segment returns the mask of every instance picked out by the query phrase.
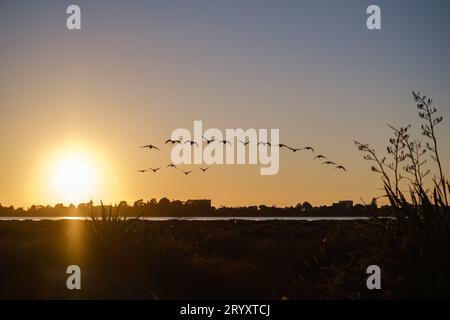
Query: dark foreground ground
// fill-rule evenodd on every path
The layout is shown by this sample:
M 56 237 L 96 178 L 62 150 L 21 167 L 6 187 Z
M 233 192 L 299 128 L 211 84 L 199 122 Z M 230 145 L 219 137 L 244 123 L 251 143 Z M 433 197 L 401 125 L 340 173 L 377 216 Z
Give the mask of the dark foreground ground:
M 372 221 L 320 221 L 316 222 L 296 221 L 184 221 L 138 222 L 125 230 L 109 224 L 94 227 L 93 221 L 6 221 L 0 222 L 0 298 L 74 299 L 84 298 L 91 299 L 245 299 L 348 299 L 371 298 L 450 298 L 450 273 L 449 252 L 436 249 L 424 257 L 423 246 L 410 245 L 408 235 L 394 225 L 387 227 L 385 221 Z M 382 290 L 368 290 L 366 286 L 366 267 L 374 263 L 382 268 Z M 82 290 L 70 290 L 66 289 L 67 265 L 80 265 L 82 276 Z

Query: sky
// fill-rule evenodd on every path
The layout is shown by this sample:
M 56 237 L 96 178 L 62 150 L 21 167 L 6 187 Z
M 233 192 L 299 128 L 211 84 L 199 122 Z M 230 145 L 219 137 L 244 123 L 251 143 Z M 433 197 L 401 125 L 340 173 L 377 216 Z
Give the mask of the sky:
M 372 173 L 353 143 L 355 139 L 370 143 L 382 153 L 390 134 L 387 125 L 413 124 L 413 132 L 420 136 L 420 125 L 410 91 L 418 90 L 434 98 L 444 119 L 438 130 L 445 171 L 449 177 L 450 147 L 446 144 L 450 133 L 450 41 L 450 3 L 446 1 L 355 1 L 222 0 L 146 1 L 48 1 L 0 0 L 0 204 L 22 206 L 101 200 L 107 203 L 166 197 L 170 199 L 212 199 L 214 206 L 265 205 L 290 206 L 307 200 L 315 205 L 329 204 L 339 200 L 369 201 L 380 194 L 381 180 Z M 170 162 L 170 147 L 163 143 L 177 127 L 193 130 L 193 120 L 202 120 L 204 128 L 278 128 L 281 142 L 295 146 L 313 145 L 316 151 L 345 166 L 347 173 L 322 165 L 309 152 L 281 152 L 279 173 L 272 176 L 261 176 L 256 165 L 216 165 L 203 174 L 197 170 L 188 176 L 176 170 L 162 170 L 157 173 L 138 174 L 137 169 L 164 166 Z M 70 31 L 66 28 L 66 6 L 77 3 L 81 9 L 82 30 Z M 366 8 L 372 4 L 380 5 L 382 30 L 371 31 L 366 28 Z M 73 162 L 89 185 L 74 187 L 63 176 Z M 162 148 L 162 152 L 139 149 L 142 145 L 151 143 Z

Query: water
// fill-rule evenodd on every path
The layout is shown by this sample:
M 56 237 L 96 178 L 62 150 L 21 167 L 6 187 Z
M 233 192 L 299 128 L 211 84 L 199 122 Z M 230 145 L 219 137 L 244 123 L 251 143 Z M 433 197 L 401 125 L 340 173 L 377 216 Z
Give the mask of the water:
M 236 220 L 259 221 L 271 221 L 275 220 L 298 221 L 319 221 L 323 220 L 332 221 L 341 221 L 362 220 L 366 220 L 370 218 L 366 217 L 142 217 L 139 219 L 147 221 L 163 221 L 174 220 L 197 221 L 217 221 Z M 49 220 L 53 221 L 64 220 L 90 220 L 90 217 L 0 217 L 0 221 L 40 221 Z

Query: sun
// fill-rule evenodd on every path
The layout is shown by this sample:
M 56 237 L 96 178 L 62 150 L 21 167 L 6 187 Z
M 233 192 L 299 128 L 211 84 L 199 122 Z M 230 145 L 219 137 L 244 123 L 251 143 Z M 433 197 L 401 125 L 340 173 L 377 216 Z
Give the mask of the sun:
M 54 193 L 59 202 L 78 204 L 76 203 L 86 202 L 92 199 L 96 190 L 98 181 L 97 172 L 93 164 L 87 156 L 80 153 L 70 153 L 60 156 L 54 163 L 52 173 L 52 185 Z

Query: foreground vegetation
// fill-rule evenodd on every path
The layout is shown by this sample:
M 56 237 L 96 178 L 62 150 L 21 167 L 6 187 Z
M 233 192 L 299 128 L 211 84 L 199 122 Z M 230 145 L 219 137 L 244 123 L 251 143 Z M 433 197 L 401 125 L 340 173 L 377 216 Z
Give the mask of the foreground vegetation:
M 322 299 L 395 298 L 450 298 L 449 276 L 450 258 L 438 246 L 424 256 L 412 245 L 401 224 L 392 221 L 387 231 L 383 220 L 364 221 L 259 221 L 169 221 L 153 222 L 137 221 L 126 231 L 120 230 L 122 237 L 115 237 L 118 231 L 107 228 L 100 231 L 92 231 L 96 227 L 93 221 L 0 221 L 0 298 L 64 298 L 110 299 L 121 298 L 153 299 L 206 298 Z M 72 264 L 80 265 L 82 272 L 82 291 L 70 291 L 66 289 L 66 267 Z M 382 268 L 382 290 L 369 291 L 366 287 L 366 267 L 376 263 Z M 394 237 L 397 242 L 387 242 L 385 237 Z

